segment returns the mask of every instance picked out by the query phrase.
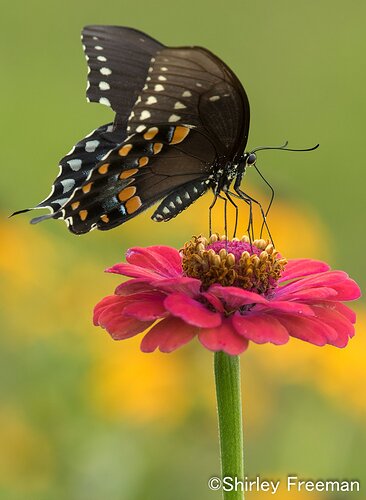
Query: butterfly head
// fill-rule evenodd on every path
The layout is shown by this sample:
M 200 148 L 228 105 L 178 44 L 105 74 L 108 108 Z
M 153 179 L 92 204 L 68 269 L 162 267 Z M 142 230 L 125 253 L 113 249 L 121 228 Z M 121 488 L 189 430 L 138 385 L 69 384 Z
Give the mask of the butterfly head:
M 251 152 L 246 154 L 244 160 L 245 158 L 245 165 L 248 166 L 254 165 L 257 159 L 255 152 Z

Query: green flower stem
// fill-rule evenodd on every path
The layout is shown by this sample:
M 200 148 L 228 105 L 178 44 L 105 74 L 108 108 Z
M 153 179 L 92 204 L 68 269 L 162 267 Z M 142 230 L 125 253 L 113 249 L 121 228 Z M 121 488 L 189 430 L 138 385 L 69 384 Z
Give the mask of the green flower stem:
M 232 356 L 222 352 L 215 352 L 214 359 L 214 365 L 216 389 L 221 459 L 221 478 L 229 477 L 233 479 L 244 480 L 244 475 L 243 440 L 242 417 L 240 370 L 240 360 L 239 356 Z M 226 500 L 244 500 L 244 493 L 240 491 L 223 491 L 223 498 Z

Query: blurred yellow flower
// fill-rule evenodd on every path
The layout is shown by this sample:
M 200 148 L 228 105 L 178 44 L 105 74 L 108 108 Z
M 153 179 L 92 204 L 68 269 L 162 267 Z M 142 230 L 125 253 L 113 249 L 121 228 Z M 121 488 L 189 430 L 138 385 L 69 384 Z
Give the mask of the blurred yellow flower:
M 33 493 L 33 498 L 37 498 L 37 492 L 47 487 L 48 483 L 52 480 L 53 466 L 53 458 L 49 445 L 43 436 L 26 422 L 15 410 L 3 407 L 0 416 L 0 487 L 11 488 L 28 494 Z
M 130 339 L 122 343 L 117 343 L 103 336 L 99 342 L 95 342 L 99 353 L 87 384 L 88 397 L 98 412 L 109 419 L 118 420 L 124 418 L 137 425 L 141 425 L 152 421 L 162 425 L 176 425 L 186 415 L 190 405 L 190 401 L 185 379 L 186 368 L 180 355 L 168 356 L 157 352 L 152 356 L 148 356 L 139 350 L 139 338 Z M 99 333 L 96 329 L 94 333 Z

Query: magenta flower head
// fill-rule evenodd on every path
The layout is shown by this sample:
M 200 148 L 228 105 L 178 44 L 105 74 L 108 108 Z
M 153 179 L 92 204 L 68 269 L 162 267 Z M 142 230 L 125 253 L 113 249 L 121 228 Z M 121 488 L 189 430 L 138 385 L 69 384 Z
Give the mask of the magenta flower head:
M 268 342 L 275 344 L 285 344 L 291 336 L 321 346 L 328 344 L 338 347 L 345 347 L 354 333 L 355 313 L 342 303 L 360 297 L 360 287 L 344 272 L 331 270 L 325 262 L 308 259 L 285 260 L 269 242 L 261 239 L 250 243 L 247 237 L 229 241 L 215 234 L 208 240 L 200 235 L 187 242 L 181 251 L 166 246 L 136 247 L 129 249 L 126 256 L 127 263 L 117 264 L 106 271 L 132 278 L 117 287 L 114 295 L 107 296 L 96 305 L 94 313 L 94 324 L 106 329 L 114 339 L 119 340 L 129 338 L 149 329 L 142 339 L 141 351 L 151 352 L 158 348 L 163 352 L 170 352 L 197 337 L 203 346 L 213 351 L 223 351 L 231 355 L 237 355 L 246 350 L 250 341 L 260 344 Z

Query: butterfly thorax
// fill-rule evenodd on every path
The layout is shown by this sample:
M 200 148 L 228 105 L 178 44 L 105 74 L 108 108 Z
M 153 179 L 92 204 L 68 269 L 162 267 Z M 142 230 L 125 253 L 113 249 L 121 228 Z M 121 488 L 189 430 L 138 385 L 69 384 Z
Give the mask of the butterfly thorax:
M 240 161 L 236 162 L 225 160 L 214 166 L 215 171 L 212 175 L 212 188 L 215 195 L 220 193 L 221 191 L 228 192 L 232 183 L 238 176 L 242 177 L 245 171 L 245 163 Z

